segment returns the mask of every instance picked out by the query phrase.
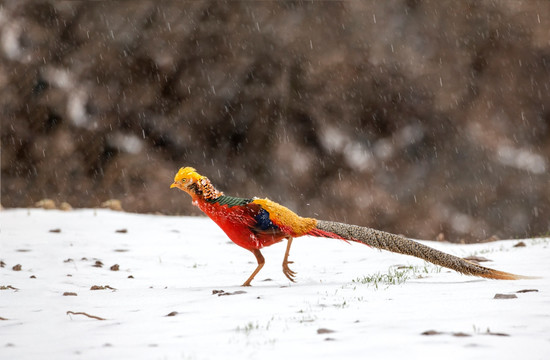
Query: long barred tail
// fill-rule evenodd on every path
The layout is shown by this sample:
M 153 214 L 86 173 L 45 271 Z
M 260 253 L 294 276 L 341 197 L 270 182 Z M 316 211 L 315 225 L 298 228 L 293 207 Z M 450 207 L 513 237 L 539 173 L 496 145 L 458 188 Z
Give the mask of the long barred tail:
M 481 266 L 461 258 L 437 250 L 401 236 L 365 227 L 334 222 L 318 220 L 317 222 L 316 229 L 311 230 L 308 235 L 334 238 L 359 242 L 376 248 L 406 255 L 414 256 L 420 258 L 437 265 L 452 269 L 460 273 L 492 279 L 511 280 L 530 278 L 528 277 L 504 272 Z

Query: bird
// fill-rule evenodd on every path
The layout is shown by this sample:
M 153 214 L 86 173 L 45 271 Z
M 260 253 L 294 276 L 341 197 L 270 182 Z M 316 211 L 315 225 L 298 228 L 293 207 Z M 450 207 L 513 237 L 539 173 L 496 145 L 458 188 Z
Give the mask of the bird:
M 508 280 L 524 279 L 529 277 L 496 270 L 482 266 L 467 260 L 435 249 L 403 236 L 367 227 L 300 216 L 286 207 L 266 198 L 244 198 L 229 196 L 216 189 L 208 178 L 199 174 L 193 167 L 182 167 L 176 174 L 170 188 L 180 189 L 191 196 L 192 204 L 196 206 L 217 224 L 234 243 L 252 252 L 257 262 L 257 267 L 241 286 L 249 286 L 265 264 L 265 259 L 260 250 L 286 239 L 287 243 L 282 265 L 282 271 L 291 282 L 295 282 L 297 273 L 288 267 L 294 262 L 289 260 L 290 249 L 294 238 L 305 236 L 324 237 L 365 244 L 371 247 L 396 253 L 413 256 L 437 265 L 451 269 L 463 274 L 491 279 Z

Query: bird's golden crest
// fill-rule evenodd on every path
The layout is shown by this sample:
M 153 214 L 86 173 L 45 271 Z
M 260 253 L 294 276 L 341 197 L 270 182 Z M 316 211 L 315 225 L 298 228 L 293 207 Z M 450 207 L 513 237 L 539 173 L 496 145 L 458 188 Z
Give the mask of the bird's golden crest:
M 205 199 L 214 199 L 224 194 L 223 193 L 215 189 L 208 178 L 197 173 L 195 169 L 191 167 L 182 167 L 174 177 L 174 182 L 171 187 L 178 187 L 183 190 L 189 193 L 191 191 L 195 194 L 204 198 Z
M 198 182 L 203 176 L 197 173 L 195 169 L 191 167 L 182 167 L 177 173 L 174 178 L 174 183 L 183 182 L 189 182 L 189 180 L 192 180 L 192 182 Z

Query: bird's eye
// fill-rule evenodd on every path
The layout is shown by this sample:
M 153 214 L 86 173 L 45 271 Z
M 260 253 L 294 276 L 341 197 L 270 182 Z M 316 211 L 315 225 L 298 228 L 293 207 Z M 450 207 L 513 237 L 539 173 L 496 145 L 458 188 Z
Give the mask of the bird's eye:
M 181 181 L 182 183 L 186 182 L 186 179 L 182 179 Z

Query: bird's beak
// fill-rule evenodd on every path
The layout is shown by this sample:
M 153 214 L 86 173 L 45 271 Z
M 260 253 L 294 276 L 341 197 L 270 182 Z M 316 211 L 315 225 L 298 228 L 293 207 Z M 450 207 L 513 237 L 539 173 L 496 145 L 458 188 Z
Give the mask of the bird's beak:
M 174 182 L 175 183 L 171 184 L 170 188 L 178 187 L 178 184 Z

